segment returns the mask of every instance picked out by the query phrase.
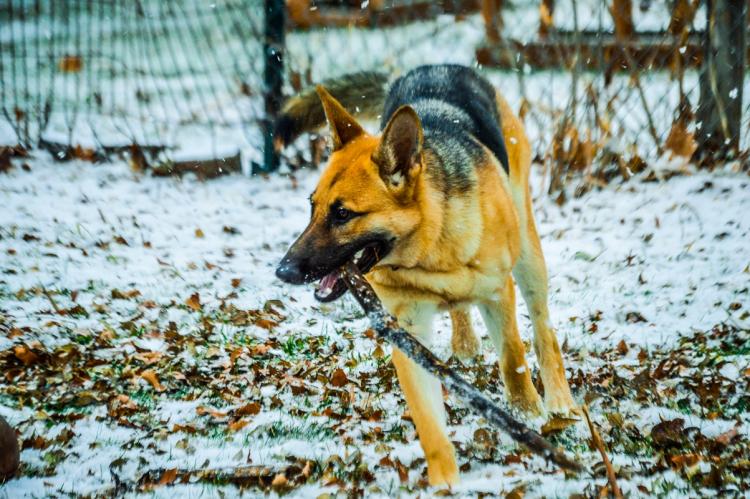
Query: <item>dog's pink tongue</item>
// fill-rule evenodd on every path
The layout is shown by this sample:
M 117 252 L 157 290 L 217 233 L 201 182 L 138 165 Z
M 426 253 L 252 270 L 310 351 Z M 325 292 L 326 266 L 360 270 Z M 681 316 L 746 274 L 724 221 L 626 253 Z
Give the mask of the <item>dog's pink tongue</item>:
M 321 279 L 317 292 L 318 296 L 324 297 L 328 296 L 333 290 L 334 285 L 335 285 L 339 278 L 339 271 L 335 270 Z

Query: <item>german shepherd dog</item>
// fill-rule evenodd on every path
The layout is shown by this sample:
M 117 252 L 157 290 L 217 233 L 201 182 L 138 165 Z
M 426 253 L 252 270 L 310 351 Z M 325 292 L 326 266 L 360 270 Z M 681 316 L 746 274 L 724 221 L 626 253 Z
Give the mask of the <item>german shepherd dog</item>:
M 387 309 L 405 329 L 424 342 L 429 342 L 434 315 L 449 310 L 453 327 L 452 346 L 457 357 L 469 357 L 478 353 L 479 343 L 471 327 L 469 307 L 478 306 L 498 355 L 506 394 L 511 404 L 529 415 L 569 414 L 576 409 L 565 375 L 560 349 L 549 318 L 547 272 L 533 215 L 528 181 L 532 153 L 522 123 L 502 96 L 473 69 L 456 65 L 420 66 L 389 83 L 386 76 L 375 73 L 359 73 L 328 82 L 289 100 L 277 122 L 275 140 L 280 148 L 303 132 L 328 122 L 334 150 L 311 198 L 312 210 L 310 223 L 288 251 L 275 273 L 283 281 L 297 285 L 320 280 L 315 295 L 319 301 L 332 301 L 347 292 L 339 268 L 353 258 Z M 395 348 L 392 358 L 427 461 L 429 482 L 434 485 L 458 483 L 458 471 L 454 449 L 447 432 L 441 384 Z M 544 389 L 544 406 L 533 384 L 515 318 L 514 278 L 521 291 L 533 323 L 534 343 Z M 369 135 L 355 119 L 354 114 L 381 115 L 381 136 Z

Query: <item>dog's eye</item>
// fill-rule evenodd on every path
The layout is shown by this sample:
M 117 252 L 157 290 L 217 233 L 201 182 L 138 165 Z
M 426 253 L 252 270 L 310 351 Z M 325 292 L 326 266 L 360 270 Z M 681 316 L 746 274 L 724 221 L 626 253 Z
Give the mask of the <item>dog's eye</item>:
M 335 222 L 341 224 L 347 222 L 355 216 L 355 213 L 343 207 L 337 207 L 333 212 L 333 217 Z

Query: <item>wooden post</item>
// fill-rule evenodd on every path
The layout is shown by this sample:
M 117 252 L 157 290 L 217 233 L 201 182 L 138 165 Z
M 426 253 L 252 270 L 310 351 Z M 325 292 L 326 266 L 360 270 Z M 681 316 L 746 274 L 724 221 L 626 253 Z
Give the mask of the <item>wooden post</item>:
M 540 22 L 538 32 L 540 39 L 547 39 L 553 27 L 553 21 L 555 2 L 554 0 L 543 0 L 540 4 Z
M 485 31 L 488 44 L 492 45 L 499 43 L 501 39 L 502 21 L 502 8 L 503 0 L 482 0 L 481 11 L 485 24 Z
M 745 33 L 747 14 L 747 0 L 707 0 L 707 27 L 704 37 L 704 61 L 700 76 L 700 100 L 698 110 L 698 142 L 697 159 L 704 164 L 717 160 L 736 158 L 739 151 L 746 49 Z
M 680 37 L 688 33 L 696 12 L 699 6 L 699 0 L 675 0 L 670 21 L 667 31 L 675 37 Z
M 614 22 L 616 38 L 619 40 L 623 40 L 631 38 L 634 32 L 634 24 L 632 16 L 632 0 L 613 0 L 610 10 Z
M 273 171 L 279 167 L 279 156 L 274 148 L 273 139 L 273 124 L 283 102 L 282 90 L 284 69 L 285 4 L 285 0 L 264 0 L 265 14 L 264 53 L 265 57 L 264 82 L 265 115 L 263 119 L 264 149 L 264 156 L 263 165 L 253 165 L 253 173 L 261 173 Z

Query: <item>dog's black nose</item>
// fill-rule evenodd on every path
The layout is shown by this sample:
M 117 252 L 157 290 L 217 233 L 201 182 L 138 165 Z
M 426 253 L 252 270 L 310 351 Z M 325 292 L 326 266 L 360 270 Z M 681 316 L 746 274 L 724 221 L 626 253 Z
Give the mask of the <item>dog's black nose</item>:
M 285 259 L 279 265 L 276 270 L 276 276 L 283 281 L 292 284 L 302 284 L 304 281 L 304 275 L 299 265 Z

